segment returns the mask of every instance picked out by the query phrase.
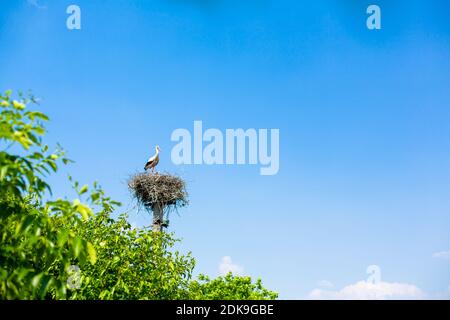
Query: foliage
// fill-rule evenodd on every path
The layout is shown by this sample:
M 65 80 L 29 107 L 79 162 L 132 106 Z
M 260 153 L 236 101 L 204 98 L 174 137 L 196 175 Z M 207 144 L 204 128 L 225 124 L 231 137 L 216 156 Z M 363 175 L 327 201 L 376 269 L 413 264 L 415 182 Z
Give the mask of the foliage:
M 246 276 L 235 276 L 231 273 L 229 273 L 223 277 L 222 276 L 211 280 L 208 276 L 200 275 L 198 281 L 193 280 L 190 284 L 190 299 L 213 300 L 275 300 L 278 296 L 277 292 L 270 291 L 264 288 L 260 278 L 254 284 L 251 278 Z
M 73 263 L 85 264 L 90 252 L 86 250 L 90 244 L 70 230 L 57 228 L 54 217 L 66 220 L 68 224 L 78 224 L 92 213 L 90 209 L 79 201 L 70 202 L 66 200 L 42 201 L 46 190 L 51 192 L 50 186 L 46 183 L 45 178 L 51 171 L 56 172 L 59 162 L 69 162 L 64 156 L 64 151 L 59 148 L 53 153 L 48 152 L 49 148 L 41 142 L 45 131 L 43 123 L 49 119 L 41 112 L 26 110 L 26 104 L 35 100 L 31 97 L 11 100 L 11 91 L 4 95 L 0 95 L 0 144 L 5 147 L 0 153 L 0 236 L 1 240 L 0 255 L 0 297 L 10 299 L 29 299 L 50 297 L 57 298 L 65 298 L 67 293 L 66 282 L 64 278 L 65 272 Z M 16 154 L 8 153 L 10 148 L 18 150 Z
M 99 214 L 77 228 L 77 233 L 81 235 L 96 246 L 97 260 L 96 265 L 87 265 L 81 271 L 82 286 L 73 293 L 72 299 L 183 299 L 187 297 L 188 284 L 195 264 L 194 260 L 189 254 L 185 256 L 169 250 L 176 242 L 170 234 L 153 232 L 151 230 L 134 228 L 127 222 L 126 215 L 122 215 L 116 220 L 110 218 L 108 214 Z
M 60 165 L 70 163 L 60 146 L 52 153 L 42 140 L 45 132 L 44 124 L 49 118 L 41 112 L 28 110 L 27 105 L 37 102 L 32 96 L 25 97 L 20 94 L 17 100 L 11 98 L 11 91 L 0 96 L 0 299 L 275 299 L 276 294 L 263 288 L 259 279 L 255 284 L 247 277 L 237 277 L 230 275 L 212 280 L 205 276 L 200 276 L 198 280 L 191 280 L 195 261 L 190 254 L 184 255 L 172 250 L 176 241 L 171 234 L 155 233 L 150 230 L 133 228 L 127 221 L 126 214 L 112 220 L 111 215 L 120 204 L 105 195 L 104 191 L 95 182 L 91 191 L 87 185 L 80 186 L 78 182 L 69 179 L 79 198 L 72 201 L 65 199 L 52 200 L 51 189 L 46 180 L 49 174 L 57 172 Z M 80 282 L 73 286 L 72 279 L 74 266 L 80 270 Z

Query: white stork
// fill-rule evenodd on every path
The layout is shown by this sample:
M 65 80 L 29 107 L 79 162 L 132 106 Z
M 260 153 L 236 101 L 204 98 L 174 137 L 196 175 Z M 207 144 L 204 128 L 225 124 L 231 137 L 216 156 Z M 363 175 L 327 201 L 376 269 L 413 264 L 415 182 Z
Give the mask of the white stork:
M 158 146 L 157 145 L 155 149 L 156 153 L 156 154 L 148 159 L 147 163 L 145 165 L 144 170 L 146 171 L 149 169 L 151 169 L 153 173 L 156 166 L 159 162 L 159 157 L 160 147 Z

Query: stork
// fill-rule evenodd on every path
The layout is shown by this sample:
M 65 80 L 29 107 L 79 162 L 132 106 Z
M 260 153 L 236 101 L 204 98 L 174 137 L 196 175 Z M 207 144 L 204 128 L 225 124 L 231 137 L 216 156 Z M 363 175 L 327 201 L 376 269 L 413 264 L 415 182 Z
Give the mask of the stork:
M 156 152 L 154 156 L 150 157 L 145 165 L 144 170 L 146 171 L 149 169 L 151 169 L 153 173 L 155 168 L 158 165 L 159 161 L 159 157 L 160 147 L 157 145 L 155 149 Z

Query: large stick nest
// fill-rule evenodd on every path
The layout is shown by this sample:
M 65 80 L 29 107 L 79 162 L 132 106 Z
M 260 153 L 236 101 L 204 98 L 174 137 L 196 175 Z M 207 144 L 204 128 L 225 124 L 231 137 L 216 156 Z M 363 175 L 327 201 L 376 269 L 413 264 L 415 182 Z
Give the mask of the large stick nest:
M 176 209 L 188 205 L 187 194 L 184 180 L 177 176 L 164 173 L 165 174 L 157 173 L 138 173 L 131 177 L 128 182 L 128 185 L 133 195 L 137 200 L 139 204 L 144 206 L 147 208 L 152 210 L 156 207 L 164 208 L 168 209 L 172 208 Z

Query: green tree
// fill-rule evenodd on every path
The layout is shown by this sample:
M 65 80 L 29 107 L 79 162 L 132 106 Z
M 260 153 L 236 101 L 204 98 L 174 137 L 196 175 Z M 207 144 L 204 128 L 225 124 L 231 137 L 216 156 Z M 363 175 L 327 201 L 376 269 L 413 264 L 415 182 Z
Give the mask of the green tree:
M 0 96 L 0 142 L 3 149 L 0 154 L 0 297 L 8 299 L 30 299 L 51 297 L 56 298 L 65 298 L 67 293 L 66 278 L 66 270 L 74 263 L 85 264 L 89 255 L 95 250 L 87 250 L 91 245 L 71 231 L 57 228 L 54 217 L 76 224 L 83 219 L 87 219 L 92 212 L 87 206 L 78 201 L 70 202 L 66 200 L 44 201 L 45 192 L 52 192 L 45 179 L 50 172 L 56 172 L 60 162 L 65 163 L 69 161 L 64 156 L 64 152 L 60 147 L 50 154 L 48 146 L 42 143 L 42 137 L 45 133 L 44 122 L 48 120 L 47 116 L 40 112 L 27 110 L 26 104 L 34 101 L 33 97 L 25 98 L 20 95 L 18 100 L 13 100 L 10 91 Z M 15 153 L 9 152 L 14 149 Z
M 225 276 L 221 276 L 211 280 L 208 276 L 202 275 L 199 276 L 198 281 L 196 280 L 191 281 L 189 291 L 191 299 L 198 300 L 273 300 L 278 297 L 278 293 L 270 291 L 263 287 L 261 279 L 259 279 L 253 283 L 251 277 L 243 276 L 235 276 L 231 273 L 229 273 Z
M 71 298 L 76 299 L 149 299 L 153 300 L 166 299 L 184 299 L 188 298 L 189 283 L 195 263 L 190 254 L 183 255 L 176 251 L 171 250 L 176 241 L 171 234 L 154 232 L 146 228 L 134 228 L 128 223 L 126 215 L 122 215 L 117 219 L 111 219 L 108 213 L 103 213 L 95 216 L 83 225 L 79 225 L 76 229 L 76 233 L 93 243 L 96 248 L 97 258 L 96 264 L 87 265 L 81 270 L 82 280 L 82 286 L 74 292 Z

